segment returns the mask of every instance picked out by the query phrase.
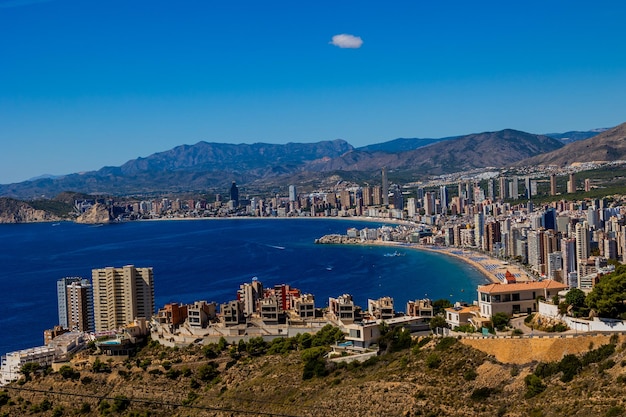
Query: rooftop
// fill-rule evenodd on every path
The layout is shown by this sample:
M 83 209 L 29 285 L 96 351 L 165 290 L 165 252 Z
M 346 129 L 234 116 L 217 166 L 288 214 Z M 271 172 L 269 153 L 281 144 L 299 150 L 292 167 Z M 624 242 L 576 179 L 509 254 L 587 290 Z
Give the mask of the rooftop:
M 498 293 L 507 293 L 516 291 L 537 290 L 551 289 L 560 290 L 567 288 L 567 285 L 553 280 L 544 280 L 542 281 L 534 281 L 505 284 L 496 283 L 478 286 L 478 291 L 480 292 L 493 294 Z

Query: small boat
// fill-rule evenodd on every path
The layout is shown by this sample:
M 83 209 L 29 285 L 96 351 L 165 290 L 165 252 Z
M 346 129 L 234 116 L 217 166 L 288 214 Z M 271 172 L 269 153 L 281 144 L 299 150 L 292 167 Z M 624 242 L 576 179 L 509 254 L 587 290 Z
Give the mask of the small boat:
M 400 253 L 396 251 L 392 253 L 385 253 L 384 256 L 387 257 L 392 257 L 405 256 L 405 254 L 404 253 Z

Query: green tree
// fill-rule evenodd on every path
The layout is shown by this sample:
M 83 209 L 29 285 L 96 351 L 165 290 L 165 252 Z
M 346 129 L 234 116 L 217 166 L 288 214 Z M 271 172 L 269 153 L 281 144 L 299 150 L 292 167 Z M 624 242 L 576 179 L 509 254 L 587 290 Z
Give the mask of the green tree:
M 35 372 L 40 369 L 40 367 L 39 363 L 33 362 L 27 362 L 20 368 L 20 372 L 24 375 L 24 379 L 28 381 L 29 379 L 30 381 L 30 374 Z
M 268 344 L 264 341 L 262 337 L 257 337 L 255 338 L 251 338 L 248 343 L 246 349 L 248 353 L 252 356 L 259 356 L 265 354 L 268 348 Z
M 626 310 L 626 305 L 624 302 L 626 299 L 626 265 L 619 265 L 614 272 L 601 277 L 599 282 L 594 286 L 592 291 L 586 296 L 586 303 L 588 307 L 595 310 L 600 317 L 619 318 Z
M 525 377 L 525 382 L 527 390 L 525 394 L 526 398 L 531 398 L 543 392 L 547 387 L 537 375 L 533 374 L 530 374 Z
M 80 373 L 76 371 L 75 371 L 73 367 L 68 365 L 64 365 L 58 371 L 61 376 L 65 379 L 71 379 L 76 380 L 80 378 Z
M 313 378 L 314 376 L 321 377 L 326 376 L 328 373 L 324 356 L 328 350 L 325 347 L 319 346 L 317 347 L 313 347 L 302 352 L 301 357 L 304 363 L 302 379 L 305 380 Z
M 429 321 L 429 326 L 431 330 L 435 330 L 437 328 L 447 328 L 448 326 L 446 321 L 444 317 L 437 315 L 439 316 L 435 316 Z
M 492 320 L 493 326 L 497 329 L 501 331 L 502 330 L 508 325 L 510 321 L 510 317 L 506 313 L 500 312 L 498 313 L 497 313 L 492 316 Z
M 585 304 L 585 293 L 581 290 L 577 288 L 573 288 L 568 291 L 565 297 L 565 302 L 569 305 L 573 306 L 575 308 L 583 307 Z
M 217 369 L 217 365 L 213 362 L 208 362 L 208 363 L 200 366 L 197 370 L 197 377 L 201 380 L 206 382 L 211 381 L 219 375 L 219 371 Z
M 434 301 L 433 301 L 432 305 L 433 305 L 434 314 L 437 315 L 443 312 L 445 308 L 449 308 L 453 307 L 453 306 L 452 302 L 446 299 L 439 299 Z

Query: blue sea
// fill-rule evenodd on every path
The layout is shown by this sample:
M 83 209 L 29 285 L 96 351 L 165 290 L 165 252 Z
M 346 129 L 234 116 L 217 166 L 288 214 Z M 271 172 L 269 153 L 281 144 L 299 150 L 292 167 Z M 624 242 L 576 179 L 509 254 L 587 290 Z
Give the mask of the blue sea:
M 64 276 L 79 276 L 90 279 L 92 268 L 131 265 L 154 268 L 155 302 L 157 309 L 169 302 L 189 303 L 198 300 L 224 302 L 234 299 L 239 285 L 256 277 L 266 286 L 285 283 L 315 295 L 317 308 L 327 306 L 328 298 L 347 293 L 352 294 L 356 304 L 367 307 L 367 298 L 394 297 L 396 311 L 403 311 L 408 300 L 428 297 L 470 302 L 476 298 L 476 286 L 487 282 L 484 276 L 468 265 L 454 258 L 403 247 L 316 245 L 314 239 L 330 233 L 345 233 L 348 227 L 377 227 L 383 224 L 329 219 L 212 219 L 187 221 L 143 221 L 101 226 L 82 225 L 69 222 L 9 225 L 0 225 L 0 280 L 2 299 L 0 306 L 0 354 L 43 344 L 43 331 L 58 324 L 56 281 Z M 384 256 L 397 250 L 402 256 Z

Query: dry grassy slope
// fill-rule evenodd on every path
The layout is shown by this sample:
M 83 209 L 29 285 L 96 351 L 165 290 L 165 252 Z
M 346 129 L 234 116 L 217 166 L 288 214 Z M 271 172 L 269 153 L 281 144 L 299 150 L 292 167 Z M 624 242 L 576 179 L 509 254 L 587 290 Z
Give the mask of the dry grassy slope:
M 610 335 L 598 335 L 596 336 L 586 336 L 563 338 L 556 337 L 513 339 L 463 339 L 462 342 L 467 345 L 493 356 L 500 362 L 512 364 L 526 364 L 536 361 L 549 362 L 554 361 L 558 361 L 567 354 L 574 354 L 578 355 L 589 350 L 590 343 L 595 347 L 609 343 Z
M 243 358 L 227 370 L 225 365 L 230 359 L 226 354 L 219 359 L 220 379 L 191 389 L 191 378 L 197 377 L 197 367 L 206 361 L 197 347 L 174 351 L 160 346 L 145 349 L 139 356 L 140 360 L 151 357 L 152 363 L 148 370 L 163 369 L 159 364 L 162 360 L 181 361 L 176 367 L 187 366 L 193 370 L 194 375 L 171 380 L 164 375 L 152 374 L 136 366 L 114 365 L 111 374 L 95 374 L 88 369 L 81 371 L 81 377 L 90 376 L 94 381 L 87 383 L 63 380 L 58 374 L 37 378 L 21 387 L 41 389 L 44 393 L 9 391 L 13 404 L 0 406 L 0 415 L 33 415 L 52 416 L 53 410 L 32 414 L 32 406 L 47 397 L 54 407 L 63 406 L 63 415 L 75 415 L 83 402 L 91 404 L 91 412 L 83 415 L 99 415 L 97 397 L 123 395 L 135 400 L 125 412 L 110 415 L 143 416 L 224 416 L 257 415 L 322 416 L 469 416 L 526 416 L 531 414 L 547 416 L 604 416 L 613 407 L 624 406 L 623 385 L 617 378 L 626 372 L 621 363 L 624 357 L 623 337 L 613 358 L 616 363 L 614 367 L 600 374 L 597 365 L 592 365 L 568 384 L 560 383 L 558 375 L 545 381 L 549 388 L 537 397 L 526 400 L 524 377 L 534 369 L 534 364 L 510 365 L 462 343 L 455 343 L 445 351 L 437 350 L 435 340 L 417 351 L 407 350 L 381 357 L 377 363 L 366 367 L 334 368 L 328 376 L 305 381 L 301 379 L 303 366 L 298 351 L 285 355 L 269 355 L 258 358 Z M 517 344 L 501 342 L 490 347 L 519 352 Z M 180 406 L 191 391 L 199 397 L 190 403 L 196 408 Z M 490 396 L 479 400 L 472 399 L 472 392 L 483 388 Z M 430 368 L 426 363 L 434 354 L 442 360 L 438 368 Z M 176 407 L 143 402 L 139 400 L 176 403 Z M 583 346 L 572 339 L 562 339 L 573 346 Z M 582 343 L 589 349 L 589 339 Z M 593 344 L 598 348 L 601 339 Z

